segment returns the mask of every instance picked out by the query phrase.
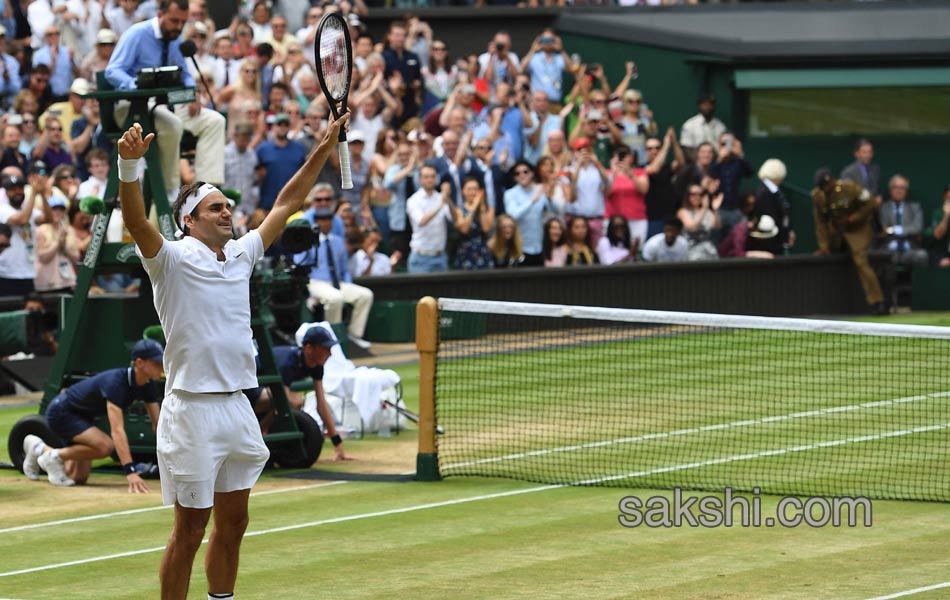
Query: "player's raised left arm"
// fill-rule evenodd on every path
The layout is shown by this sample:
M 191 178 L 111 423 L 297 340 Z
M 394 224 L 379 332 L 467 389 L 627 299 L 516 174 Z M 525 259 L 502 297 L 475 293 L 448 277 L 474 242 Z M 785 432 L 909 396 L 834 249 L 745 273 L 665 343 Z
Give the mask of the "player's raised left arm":
M 284 229 L 288 218 L 300 209 L 308 193 L 314 184 L 319 173 L 324 166 L 331 151 L 336 146 L 340 128 L 348 121 L 350 113 L 346 113 L 338 119 L 331 119 L 324 138 L 320 143 L 310 154 L 303 165 L 280 191 L 273 207 L 258 229 L 265 250 L 274 242 Z

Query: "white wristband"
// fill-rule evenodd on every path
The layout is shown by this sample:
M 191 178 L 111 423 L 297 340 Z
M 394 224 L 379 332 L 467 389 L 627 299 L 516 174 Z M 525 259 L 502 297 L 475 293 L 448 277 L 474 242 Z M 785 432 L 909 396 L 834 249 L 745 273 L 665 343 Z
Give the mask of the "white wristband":
M 134 182 L 138 180 L 138 167 L 139 159 L 124 159 L 120 157 L 118 159 L 118 177 L 121 182 L 130 183 Z

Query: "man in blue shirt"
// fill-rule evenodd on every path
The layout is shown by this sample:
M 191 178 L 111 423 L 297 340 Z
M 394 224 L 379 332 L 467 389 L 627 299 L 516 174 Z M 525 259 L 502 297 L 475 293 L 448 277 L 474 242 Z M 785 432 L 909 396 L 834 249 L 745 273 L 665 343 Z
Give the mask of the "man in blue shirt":
M 0 79 L 0 94 L 5 100 L 4 106 L 8 106 L 12 107 L 14 99 L 21 89 L 22 85 L 19 63 L 15 58 L 6 52 L 7 29 L 2 25 L 0 25 L 0 59 L 2 59 Z
M 33 54 L 32 65 L 45 64 L 50 68 L 50 74 L 49 83 L 54 99 L 61 100 L 67 96 L 70 85 L 74 77 L 78 77 L 79 71 L 68 49 L 60 43 L 60 31 L 58 26 L 54 24 L 47 27 L 44 33 L 44 45 Z
M 302 395 L 291 390 L 290 386 L 297 381 L 311 377 L 316 400 L 316 408 L 323 422 L 327 436 L 335 447 L 335 460 L 352 460 L 344 451 L 342 438 L 337 431 L 333 415 L 327 402 L 323 386 L 324 366 L 331 354 L 331 348 L 338 343 L 321 325 L 314 325 L 307 330 L 301 341 L 301 346 L 277 346 L 273 348 L 274 357 L 291 407 L 299 410 L 305 405 Z M 257 414 L 272 413 L 270 397 L 265 387 L 245 391 Z
M 550 102 L 559 105 L 562 99 L 562 80 L 564 72 L 573 70 L 574 65 L 569 56 L 564 52 L 562 42 L 552 29 L 547 28 L 533 42 L 530 52 L 524 58 L 521 63 L 522 71 L 529 72 L 532 92 L 543 92 Z
M 297 141 L 289 139 L 290 117 L 286 114 L 278 114 L 275 119 L 273 134 L 273 140 L 269 140 L 259 145 L 257 149 L 258 161 L 258 169 L 265 171 L 261 185 L 259 208 L 268 211 L 272 208 L 279 192 L 304 163 L 307 153 L 305 147 Z
M 313 199 L 314 205 L 314 213 L 321 241 L 317 247 L 295 255 L 294 260 L 297 265 L 312 265 L 308 288 L 311 298 L 310 303 L 313 307 L 318 302 L 323 304 L 326 320 L 332 323 L 342 322 L 343 303 L 347 303 L 353 306 L 348 332 L 349 341 L 366 350 L 371 344 L 363 338 L 367 321 L 374 297 L 373 292 L 369 289 L 352 283 L 352 275 L 349 270 L 347 252 L 343 238 L 332 232 L 334 213 L 334 199 L 330 191 L 316 193 Z
M 29 479 L 38 480 L 41 469 L 47 472 L 49 481 L 59 487 L 85 483 L 89 476 L 92 460 L 108 457 L 115 449 L 127 478 L 129 493 L 149 493 L 149 487 L 135 471 L 124 424 L 124 411 L 136 400 L 143 399 L 154 429 L 158 423 L 160 392 L 151 382 L 161 379 L 163 371 L 163 346 L 156 341 L 144 339 L 135 344 L 131 352 L 132 365 L 105 371 L 82 381 L 64 390 L 52 400 L 46 411 L 46 419 L 52 431 L 69 445 L 64 448 L 52 449 L 35 435 L 28 435 L 24 440 L 24 473 Z M 93 420 L 104 414 L 108 416 L 111 434 L 107 434 L 93 425 Z
M 504 198 L 504 205 L 508 215 L 515 219 L 522 237 L 522 246 L 525 257 L 523 266 L 543 266 L 542 246 L 543 242 L 543 217 L 545 210 L 550 210 L 549 202 L 542 185 L 535 183 L 534 178 L 534 171 L 530 164 L 522 160 L 515 164 L 513 169 L 516 185 L 506 191 Z
M 183 130 L 189 131 L 198 138 L 195 157 L 196 179 L 220 186 L 224 181 L 225 119 L 221 114 L 201 106 L 200 100 L 190 104 L 179 104 L 172 109 L 164 105 L 154 107 L 153 113 L 164 182 L 170 197 L 177 197 L 180 181 L 180 144 Z M 180 67 L 185 87 L 195 87 L 195 82 L 186 66 L 179 47 L 179 37 L 188 17 L 188 0 L 160 0 L 157 17 L 134 25 L 121 36 L 105 70 L 106 79 L 116 90 L 132 90 L 137 88 L 136 77 L 141 68 L 172 65 Z M 116 103 L 115 114 L 120 126 L 128 113 L 129 103 L 120 101 Z

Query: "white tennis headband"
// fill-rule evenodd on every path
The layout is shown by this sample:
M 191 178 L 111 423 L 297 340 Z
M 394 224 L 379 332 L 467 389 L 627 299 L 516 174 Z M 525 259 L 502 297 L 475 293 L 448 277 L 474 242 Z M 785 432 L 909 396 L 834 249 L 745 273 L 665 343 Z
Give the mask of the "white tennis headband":
M 212 184 L 206 183 L 198 188 L 194 193 L 187 197 L 182 207 L 179 217 L 179 226 L 183 232 L 185 228 L 184 221 L 184 216 L 191 214 L 204 198 L 212 193 L 221 191 Z

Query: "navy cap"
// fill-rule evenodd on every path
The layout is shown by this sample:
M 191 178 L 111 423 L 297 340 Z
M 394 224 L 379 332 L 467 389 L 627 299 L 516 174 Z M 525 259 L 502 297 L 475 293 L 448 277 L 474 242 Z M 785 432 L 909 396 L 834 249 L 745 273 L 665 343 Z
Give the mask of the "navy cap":
M 157 341 L 149 339 L 141 339 L 133 347 L 131 355 L 133 360 L 140 358 L 148 360 L 162 361 L 163 357 L 163 346 Z
M 49 171 L 46 163 L 40 160 L 32 162 L 29 169 L 30 174 L 48 175 Z
M 830 169 L 826 167 L 818 168 L 813 177 L 813 185 L 820 188 L 825 186 L 829 182 L 834 178 Z
M 22 186 L 26 185 L 22 177 L 15 175 L 10 175 L 8 176 L 4 176 L 2 180 L 2 186 L 6 189 L 10 189 L 14 187 Z
M 337 341 L 332 337 L 330 333 L 320 326 L 314 326 L 307 330 L 307 331 L 303 337 L 302 342 L 303 345 L 311 344 L 318 345 L 329 348 L 337 344 Z

